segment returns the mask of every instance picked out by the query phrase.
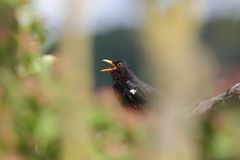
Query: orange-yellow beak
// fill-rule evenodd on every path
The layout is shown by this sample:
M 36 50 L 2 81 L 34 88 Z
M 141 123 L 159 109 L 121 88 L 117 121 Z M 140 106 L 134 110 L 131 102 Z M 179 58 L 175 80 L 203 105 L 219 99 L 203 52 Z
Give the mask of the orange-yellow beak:
M 110 60 L 106 59 L 101 60 L 107 63 L 112 65 L 112 67 L 100 70 L 102 71 L 100 72 L 111 72 L 117 69 L 116 65 Z

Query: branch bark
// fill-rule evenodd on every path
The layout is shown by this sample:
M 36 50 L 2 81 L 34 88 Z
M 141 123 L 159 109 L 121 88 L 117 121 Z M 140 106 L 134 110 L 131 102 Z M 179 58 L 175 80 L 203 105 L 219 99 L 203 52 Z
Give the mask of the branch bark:
M 221 105 L 222 104 L 234 99 L 235 98 L 236 98 L 240 99 L 240 83 L 237 83 L 231 87 L 225 92 L 221 94 L 211 98 L 205 100 L 198 103 L 192 108 L 190 112 L 190 116 L 192 116 L 204 113 Z

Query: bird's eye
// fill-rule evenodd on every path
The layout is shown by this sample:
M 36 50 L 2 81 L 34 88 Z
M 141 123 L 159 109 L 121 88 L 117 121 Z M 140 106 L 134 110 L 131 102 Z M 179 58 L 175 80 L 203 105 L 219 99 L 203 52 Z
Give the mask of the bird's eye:
M 121 62 L 117 64 L 118 67 L 122 67 L 122 63 Z

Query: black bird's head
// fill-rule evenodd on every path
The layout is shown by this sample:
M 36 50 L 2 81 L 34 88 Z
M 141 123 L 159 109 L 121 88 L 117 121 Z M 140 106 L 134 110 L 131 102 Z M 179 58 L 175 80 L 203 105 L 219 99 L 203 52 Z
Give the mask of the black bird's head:
M 101 70 L 101 72 L 110 72 L 113 79 L 114 80 L 121 80 L 123 81 L 131 79 L 134 77 L 134 74 L 132 70 L 128 64 L 126 62 L 118 60 L 119 61 L 115 61 L 104 59 L 105 60 L 101 60 L 109 64 L 111 64 L 111 67 L 104 69 Z

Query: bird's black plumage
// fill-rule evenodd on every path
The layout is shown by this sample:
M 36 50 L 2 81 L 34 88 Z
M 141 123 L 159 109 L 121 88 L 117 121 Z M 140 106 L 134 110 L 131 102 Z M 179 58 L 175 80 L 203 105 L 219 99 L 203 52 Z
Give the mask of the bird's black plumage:
M 145 83 L 136 76 L 130 67 L 126 62 L 121 61 L 117 61 L 103 60 L 104 61 L 111 64 L 113 66 L 112 67 L 101 71 L 107 71 L 111 73 L 112 80 L 113 86 L 114 91 L 116 92 L 123 106 L 132 107 L 138 109 L 142 109 L 146 107 L 144 106 L 149 106 L 154 97 L 156 96 L 157 92 L 154 88 L 149 85 Z

